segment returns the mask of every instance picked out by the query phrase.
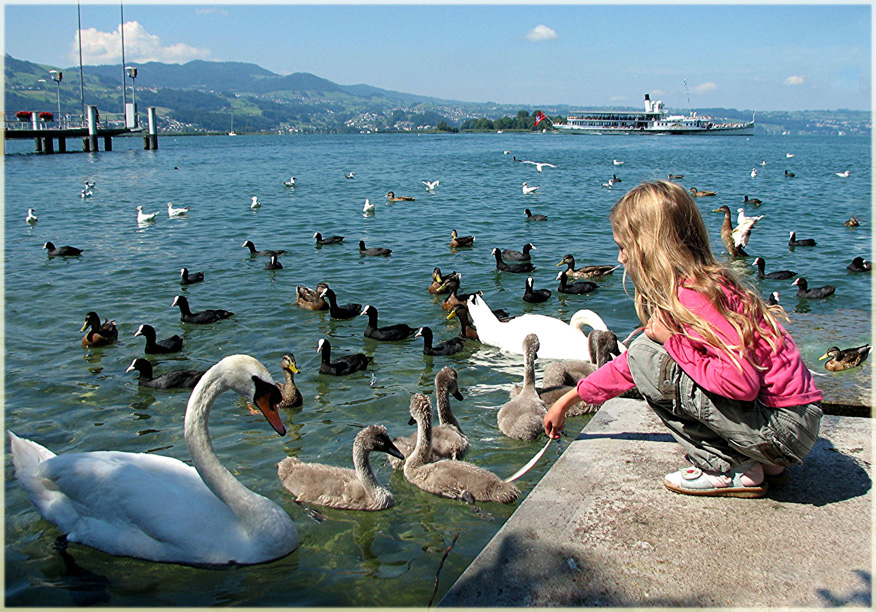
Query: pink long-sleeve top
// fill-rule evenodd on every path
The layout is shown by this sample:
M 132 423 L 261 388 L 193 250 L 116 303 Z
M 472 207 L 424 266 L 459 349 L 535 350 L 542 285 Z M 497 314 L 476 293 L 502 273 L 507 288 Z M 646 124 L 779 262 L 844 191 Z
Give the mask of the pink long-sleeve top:
M 747 401 L 758 399 L 769 407 L 784 407 L 801 405 L 821 400 L 823 395 L 816 387 L 809 371 L 803 362 L 796 344 L 780 325 L 784 341 L 775 352 L 759 334 L 755 334 L 754 360 L 764 369 L 757 369 L 748 360 L 738 357 L 741 369 L 723 352 L 705 343 L 700 335 L 687 327 L 686 334 L 674 334 L 664 344 L 665 349 L 686 374 L 704 389 L 724 397 Z M 579 397 L 590 403 L 601 403 L 635 387 L 627 360 L 627 353 L 623 353 L 586 378 L 579 380 L 577 390 Z M 679 301 L 694 314 L 709 322 L 724 342 L 731 346 L 740 344 L 740 337 L 732 326 L 701 293 L 682 287 L 679 291 Z M 741 311 L 741 299 L 737 294 L 725 289 L 731 309 Z

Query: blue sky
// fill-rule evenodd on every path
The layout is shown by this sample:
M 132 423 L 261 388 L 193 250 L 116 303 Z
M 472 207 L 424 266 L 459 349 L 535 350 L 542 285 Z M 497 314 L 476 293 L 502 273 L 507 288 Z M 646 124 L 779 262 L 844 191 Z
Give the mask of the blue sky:
M 530 105 L 567 104 L 581 108 L 620 105 L 639 106 L 645 92 L 674 109 L 705 106 L 760 110 L 871 109 L 872 13 L 870 4 L 521 4 L 164 4 L 124 3 L 126 61 L 131 62 L 159 61 L 181 63 L 195 59 L 254 63 L 276 73 L 308 72 L 344 85 L 364 83 L 382 88 L 455 100 Z M 52 5 L 4 2 L 4 49 L 15 58 L 61 67 L 78 66 L 76 4 L 68 0 Z M 85 64 L 119 63 L 120 3 L 83 4 L 81 8 Z

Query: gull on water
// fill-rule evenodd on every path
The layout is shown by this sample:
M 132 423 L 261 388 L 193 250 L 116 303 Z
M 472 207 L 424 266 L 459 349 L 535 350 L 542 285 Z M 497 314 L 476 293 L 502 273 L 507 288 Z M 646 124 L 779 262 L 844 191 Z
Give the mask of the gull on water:
M 753 168 L 751 171 L 751 178 L 755 178 L 758 174 L 756 168 Z
M 252 195 L 250 208 L 253 209 L 257 209 L 262 205 L 259 201 L 257 196 L 253 196 Z
M 138 223 L 147 223 L 154 222 L 158 214 L 158 211 L 151 213 L 142 213 L 142 206 L 138 205 L 137 208 L 138 213 L 137 217 Z
M 426 184 L 426 191 L 434 192 L 436 187 L 438 186 L 440 181 L 438 180 L 434 180 L 436 181 L 421 181 L 425 186 Z
M 283 184 L 288 187 L 294 187 L 295 185 L 296 180 L 294 176 L 292 176 L 289 181 L 284 181 Z
M 167 206 L 168 217 L 172 217 L 177 216 L 182 216 L 186 214 L 190 209 L 190 207 L 179 207 L 177 208 L 173 207 L 172 203 L 168 201 Z
M 354 177 L 354 172 L 348 172 L 350 173 L 345 173 L 345 178 L 349 179 L 353 179 Z
M 850 174 L 850 171 L 848 170 L 843 171 L 845 172 L 838 172 L 834 173 L 839 177 L 846 178 L 848 178 Z
M 369 198 L 366 198 L 365 201 L 363 208 L 363 212 L 366 213 L 373 213 L 375 210 L 375 204 L 371 203 Z
M 625 162 L 615 159 L 613 159 L 613 164 L 617 166 L 621 165 Z
M 29 207 L 28 212 L 26 218 L 26 222 L 32 225 L 36 223 L 38 219 L 34 213 L 34 209 Z
M 531 187 L 527 185 L 527 182 L 523 182 L 522 185 L 522 190 L 524 194 L 530 194 L 535 193 L 539 186 L 533 186 Z

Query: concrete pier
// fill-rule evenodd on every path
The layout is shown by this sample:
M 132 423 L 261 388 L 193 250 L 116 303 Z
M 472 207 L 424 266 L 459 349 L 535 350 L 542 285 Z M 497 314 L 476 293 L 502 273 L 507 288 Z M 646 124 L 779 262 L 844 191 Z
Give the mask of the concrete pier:
M 491 541 L 438 603 L 443 607 L 790 607 L 871 606 L 872 551 L 871 528 L 872 496 L 871 465 L 872 427 L 870 418 L 825 415 L 818 441 L 802 466 L 792 466 L 788 483 L 774 487 L 761 499 L 698 497 L 672 493 L 661 484 L 664 475 L 687 465 L 678 446 L 644 401 L 616 399 L 608 401 L 574 440 Z

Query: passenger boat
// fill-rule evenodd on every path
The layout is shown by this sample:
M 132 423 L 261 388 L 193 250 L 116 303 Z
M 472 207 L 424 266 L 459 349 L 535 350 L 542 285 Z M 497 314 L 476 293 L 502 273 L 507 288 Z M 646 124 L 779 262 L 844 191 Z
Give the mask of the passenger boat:
M 693 112 L 688 115 L 671 115 L 664 110 L 662 101 L 650 101 L 650 94 L 645 94 L 644 111 L 584 111 L 568 116 L 566 123 L 556 123 L 552 126 L 559 131 L 574 134 L 671 134 L 744 135 L 749 136 L 754 134 L 754 120 L 743 123 L 726 123 L 716 122 L 711 116 L 700 116 Z

